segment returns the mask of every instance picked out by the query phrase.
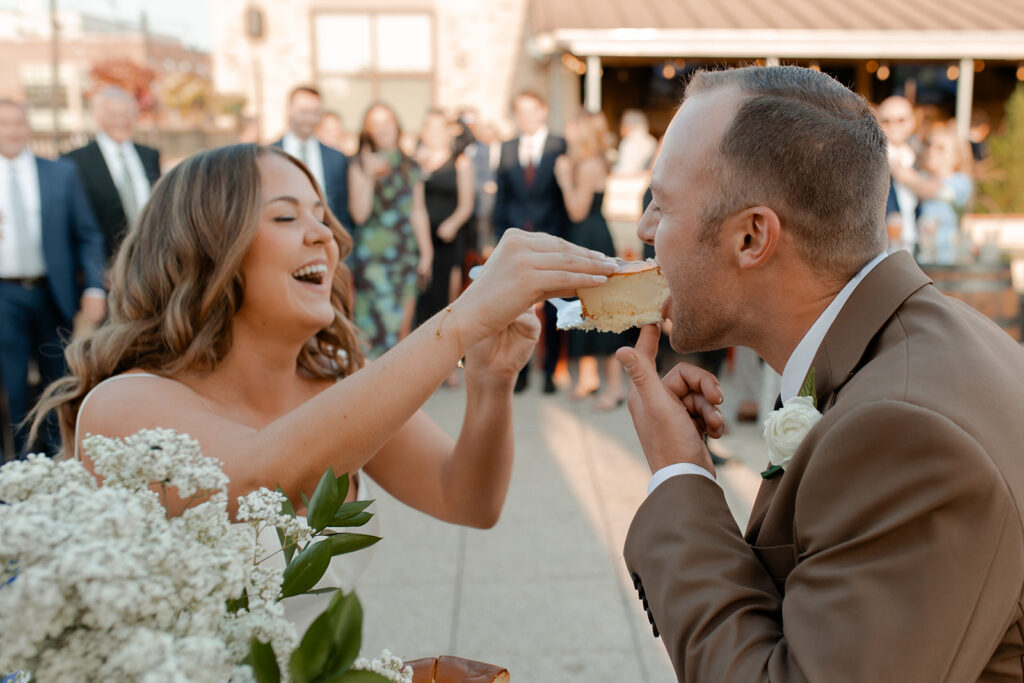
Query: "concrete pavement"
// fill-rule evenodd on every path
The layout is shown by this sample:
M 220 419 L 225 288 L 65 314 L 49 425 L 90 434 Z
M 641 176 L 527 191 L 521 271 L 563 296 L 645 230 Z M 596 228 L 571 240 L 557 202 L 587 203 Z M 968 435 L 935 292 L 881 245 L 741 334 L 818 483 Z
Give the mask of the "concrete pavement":
M 374 506 L 381 525 L 376 555 L 356 587 L 364 608 L 363 655 L 376 656 L 384 647 L 405 658 L 451 654 L 499 664 L 509 669 L 514 683 L 606 682 L 610 683 L 671 681 L 675 679 L 661 641 L 654 639 L 620 555 L 631 517 L 645 497 L 649 472 L 625 406 L 610 413 L 594 413 L 591 401 L 571 402 L 564 389 L 554 396 L 541 395 L 536 375 L 529 390 L 515 397 L 516 462 L 503 517 L 492 530 L 481 531 L 445 524 L 406 507 L 381 491 Z M 729 431 L 714 448 L 731 459 L 717 474 L 740 527 L 744 529 L 768 455 L 757 426 L 729 421 Z M 426 405 L 426 411 L 448 434 L 457 435 L 466 401 L 463 389 L 439 389 Z M 726 395 L 725 414 L 730 419 L 736 409 L 732 378 L 724 372 L 721 381 Z

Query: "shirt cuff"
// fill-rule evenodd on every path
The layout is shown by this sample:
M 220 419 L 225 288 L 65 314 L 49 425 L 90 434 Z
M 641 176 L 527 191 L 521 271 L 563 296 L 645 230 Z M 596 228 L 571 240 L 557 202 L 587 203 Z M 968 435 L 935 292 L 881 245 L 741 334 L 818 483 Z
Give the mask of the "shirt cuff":
M 650 480 L 648 488 L 648 496 L 662 483 L 672 477 L 680 475 L 697 475 L 706 477 L 712 481 L 717 483 L 714 476 L 706 469 L 698 465 L 691 463 L 676 463 L 664 467 L 655 472 Z
M 104 299 L 105 301 L 107 294 L 105 290 L 101 288 L 89 287 L 91 288 L 86 288 L 83 292 L 84 295 L 92 296 Z

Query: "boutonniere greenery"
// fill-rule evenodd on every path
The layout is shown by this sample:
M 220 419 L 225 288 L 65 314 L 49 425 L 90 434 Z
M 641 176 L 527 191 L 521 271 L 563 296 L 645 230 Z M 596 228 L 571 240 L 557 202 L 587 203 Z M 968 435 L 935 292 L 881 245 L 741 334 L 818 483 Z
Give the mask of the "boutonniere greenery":
M 771 460 L 767 469 L 760 474 L 765 479 L 769 479 L 782 473 L 806 435 L 822 416 L 816 407 L 815 372 L 813 366 L 806 376 L 797 396 L 786 402 L 783 407 L 770 413 L 764 422 L 763 437 L 771 453 Z

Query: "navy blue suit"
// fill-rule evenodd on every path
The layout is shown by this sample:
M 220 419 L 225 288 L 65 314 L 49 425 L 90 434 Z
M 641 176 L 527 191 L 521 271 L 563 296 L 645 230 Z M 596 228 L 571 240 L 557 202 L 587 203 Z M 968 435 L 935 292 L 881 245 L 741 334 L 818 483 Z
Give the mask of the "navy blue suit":
M 532 184 L 519 160 L 519 137 L 503 143 L 496 178 L 497 187 L 494 212 L 494 230 L 499 241 L 506 230 L 513 227 L 565 237 L 569 223 L 560 188 L 554 175 L 555 159 L 566 152 L 565 139 L 550 134 L 546 137 L 542 156 L 534 171 Z M 549 384 L 555 370 L 560 352 L 563 333 L 556 329 L 557 312 L 549 302 L 544 307 L 544 343 L 545 353 L 543 370 Z M 522 370 L 520 381 L 525 384 L 528 366 Z
M 84 288 L 102 288 L 105 255 L 104 240 L 74 166 L 68 162 L 57 162 L 37 158 L 43 252 L 47 275 L 39 282 L 0 280 L 0 369 L 10 408 L 11 420 L 15 425 L 23 420 L 29 409 L 27 371 L 30 358 L 35 357 L 44 384 L 57 379 L 65 373 L 62 337 L 68 336 Z M 15 448 L 19 455 L 25 453 L 27 430 L 15 428 Z M 59 445 L 59 439 L 52 427 L 46 436 L 46 445 L 53 453 Z
M 549 134 L 546 139 L 542 157 L 535 170 L 533 184 L 527 183 L 525 172 L 519 161 L 519 138 L 503 142 L 496 178 L 497 190 L 494 213 L 495 234 L 498 239 L 510 226 L 532 231 L 544 232 L 564 237 L 568 226 L 568 220 L 561 192 L 554 175 L 555 159 L 566 152 L 566 143 L 564 139 Z
M 349 211 L 348 192 L 348 160 L 344 154 L 337 150 L 318 141 L 321 153 L 324 178 L 324 184 L 323 191 L 331 211 L 351 235 L 354 227 Z M 283 149 L 283 138 L 273 142 L 272 146 Z

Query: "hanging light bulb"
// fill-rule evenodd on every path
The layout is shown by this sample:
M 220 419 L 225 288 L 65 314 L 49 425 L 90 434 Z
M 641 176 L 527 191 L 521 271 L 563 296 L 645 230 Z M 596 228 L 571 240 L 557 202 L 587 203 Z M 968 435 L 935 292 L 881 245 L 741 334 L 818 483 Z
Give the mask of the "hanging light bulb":
M 879 68 L 879 64 L 877 60 L 871 59 L 866 63 L 865 67 L 868 73 L 876 73 Z
M 888 79 L 890 75 L 890 69 L 888 65 L 883 64 L 878 67 L 876 76 L 879 80 L 884 81 Z
M 960 75 L 960 71 L 957 65 L 953 64 L 948 67 L 946 73 L 947 78 L 951 81 L 954 81 L 958 79 Z

